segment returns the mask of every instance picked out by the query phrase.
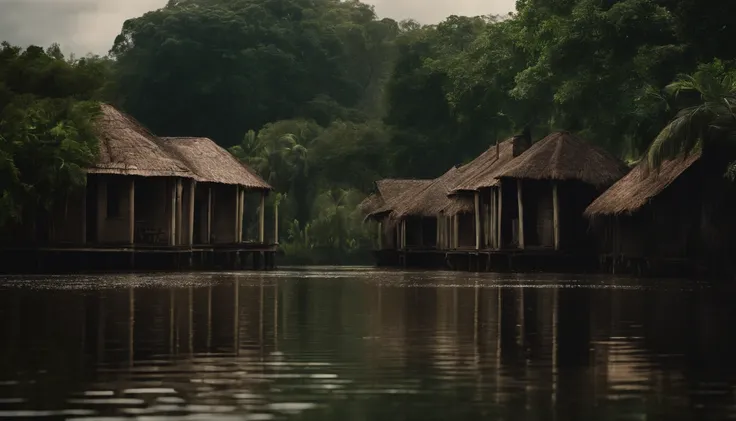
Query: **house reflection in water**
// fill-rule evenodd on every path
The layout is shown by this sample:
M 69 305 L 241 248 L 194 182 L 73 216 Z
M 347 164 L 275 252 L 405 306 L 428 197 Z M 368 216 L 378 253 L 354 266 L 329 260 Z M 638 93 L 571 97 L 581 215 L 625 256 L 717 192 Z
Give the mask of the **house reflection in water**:
M 344 277 L 276 279 L 255 273 L 251 275 L 141 278 L 133 275 L 106 280 L 107 288 L 85 281 L 78 287 L 53 289 L 42 283 L 37 293 L 11 288 L 0 293 L 0 333 L 5 344 L 0 351 L 0 379 L 22 382 L 15 391 L 28 400 L 23 405 L 38 407 L 67 400 L 92 404 L 92 394 L 79 401 L 82 392 L 104 391 L 106 398 L 142 398 L 123 405 L 126 411 L 169 411 L 167 415 L 182 415 L 192 406 L 201 410 L 252 413 L 275 412 L 283 402 L 299 402 L 298 408 L 315 408 L 316 419 L 349 419 L 351 413 L 388 417 L 399 403 L 409 412 L 431 416 L 442 407 L 446 416 L 474 419 L 494 414 L 505 419 L 599 419 L 604 415 L 614 417 L 655 415 L 674 420 L 697 419 L 704 404 L 721 415 L 736 407 L 733 394 L 724 393 L 736 380 L 727 356 L 734 349 L 725 337 L 711 333 L 730 324 L 736 315 L 709 293 L 701 292 L 698 308 L 715 307 L 715 311 L 679 312 L 673 329 L 670 319 L 659 317 L 685 305 L 693 291 L 648 295 L 631 288 L 558 288 L 555 279 L 538 280 L 533 287 L 511 278 L 492 283 L 479 277 L 459 286 L 440 278 L 417 279 L 413 274 L 392 274 L 367 282 L 348 282 Z M 116 408 L 95 406 L 101 416 L 116 416 Z M 688 365 L 690 361 L 700 361 L 697 371 Z M 682 329 L 699 334 L 685 338 Z M 142 389 L 151 395 L 135 396 Z M 700 393 L 703 386 L 713 393 Z

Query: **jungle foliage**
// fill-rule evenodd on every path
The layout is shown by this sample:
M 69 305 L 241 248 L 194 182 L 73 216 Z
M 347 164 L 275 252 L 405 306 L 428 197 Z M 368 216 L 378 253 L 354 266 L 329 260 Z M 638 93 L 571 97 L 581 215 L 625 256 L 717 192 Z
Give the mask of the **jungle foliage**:
M 0 106 L 24 117 L 4 118 L 0 131 L 7 140 L 23 138 L 24 129 L 8 128 L 9 121 L 66 139 L 75 138 L 71 149 L 76 159 L 48 157 L 67 172 L 53 177 L 76 179 L 77 169 L 57 162 L 82 163 L 94 153 L 78 117 L 89 111 L 84 102 L 100 94 L 163 136 L 208 136 L 254 167 L 279 193 L 268 202 L 281 201 L 281 242 L 288 254 L 312 261 L 341 260 L 370 248 L 372 230 L 365 226 L 355 207 L 378 177 L 436 177 L 450 167 L 467 161 L 498 140 L 528 127 L 537 139 L 556 129 L 572 130 L 630 161 L 643 157 L 657 138 L 650 156 L 652 162 L 695 145 L 715 132 L 722 141 L 731 141 L 734 128 L 731 71 L 736 54 L 729 46 L 736 33 L 730 21 L 736 4 L 713 0 L 517 0 L 517 11 L 506 16 L 451 17 L 432 25 L 378 18 L 370 6 L 353 0 L 170 0 L 166 6 L 126 22 L 110 51 L 110 59 L 62 60 L 58 51 L 21 51 L 5 45 L 0 62 Z M 64 84 L 67 93 L 43 82 L 17 88 L 7 63 L 32 66 L 29 56 L 36 54 L 76 81 Z M 41 189 L 24 199 L 14 189 L 24 184 L 55 190 L 55 186 L 11 181 L 13 189 L 3 187 L 3 213 L 15 207 L 6 204 L 43 197 Z M 65 111 L 37 118 L 69 123 L 47 127 L 29 121 L 45 107 Z M 0 170 L 14 177 L 27 176 L 20 158 L 16 166 L 0 166 Z M 35 107 L 6 105 L 21 103 L 30 94 Z M 680 130 L 686 121 L 695 122 L 700 129 Z M 7 97 L 8 85 L 14 94 L 12 102 Z

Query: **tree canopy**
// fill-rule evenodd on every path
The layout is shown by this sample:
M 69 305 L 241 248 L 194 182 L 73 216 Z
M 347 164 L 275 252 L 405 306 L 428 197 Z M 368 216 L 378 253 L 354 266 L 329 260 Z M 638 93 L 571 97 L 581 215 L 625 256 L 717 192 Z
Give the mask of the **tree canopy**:
M 702 116 L 692 110 L 720 111 L 710 119 L 731 133 L 730 117 L 714 101 L 732 96 L 725 77 L 733 71 L 734 52 L 729 47 L 736 30 L 728 20 L 735 6 L 728 2 L 683 0 L 518 0 L 515 13 L 503 16 L 451 17 L 432 25 L 378 18 L 372 7 L 355 0 L 170 0 L 165 7 L 126 21 L 110 52 L 110 59 L 65 60 L 57 47 L 44 52 L 36 47 L 24 51 L 5 45 L 0 58 L 0 105 L 15 116 L 12 130 L 6 117 L 5 133 L 26 137 L 23 127 L 74 141 L 73 154 L 58 159 L 80 165 L 94 153 L 81 120 L 90 112 L 84 101 L 101 97 L 131 114 L 160 136 L 208 136 L 254 167 L 281 192 L 269 205 L 281 201 L 283 234 L 304 249 L 358 249 L 368 244 L 369 236 L 355 209 L 358 198 L 369 192 L 375 179 L 385 177 L 436 177 L 452 166 L 466 162 L 497 141 L 527 128 L 536 139 L 558 129 L 574 131 L 628 160 L 641 159 L 656 138 L 652 161 L 695 145 L 708 130 L 686 134 L 679 122 Z M 697 98 L 672 97 L 673 86 L 704 94 Z M 2 164 L 0 171 L 33 178 L 32 171 Z M 717 79 L 723 96 L 697 83 Z M 46 126 L 28 122 L 40 114 L 49 121 L 66 123 Z M 74 166 L 57 165 L 69 172 L 59 178 L 75 179 Z M 34 106 L 10 106 L 27 100 L 30 93 Z

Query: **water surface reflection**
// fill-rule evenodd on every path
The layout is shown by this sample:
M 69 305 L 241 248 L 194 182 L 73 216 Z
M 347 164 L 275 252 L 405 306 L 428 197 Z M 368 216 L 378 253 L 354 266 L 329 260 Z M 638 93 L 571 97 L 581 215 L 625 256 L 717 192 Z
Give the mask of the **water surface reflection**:
M 461 420 L 587 420 L 618 419 L 657 420 L 724 419 L 736 417 L 731 335 L 734 310 L 726 295 L 698 283 L 538 276 L 532 279 L 451 273 L 395 272 L 325 268 L 265 273 L 141 275 L 0 279 L 0 417 L 107 419 L 168 419 Z

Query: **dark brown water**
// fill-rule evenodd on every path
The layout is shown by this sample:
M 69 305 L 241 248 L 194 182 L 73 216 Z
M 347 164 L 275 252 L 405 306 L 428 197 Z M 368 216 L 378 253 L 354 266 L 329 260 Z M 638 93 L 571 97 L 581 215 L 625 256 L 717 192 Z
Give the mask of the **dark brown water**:
M 145 275 L 0 279 L 0 418 L 139 419 L 328 420 L 696 420 L 736 418 L 733 332 L 736 316 L 733 295 L 699 283 L 676 281 L 642 281 L 601 277 L 576 278 L 543 276 L 511 277 L 449 273 L 407 273 L 357 269 L 324 269 L 265 273 Z

